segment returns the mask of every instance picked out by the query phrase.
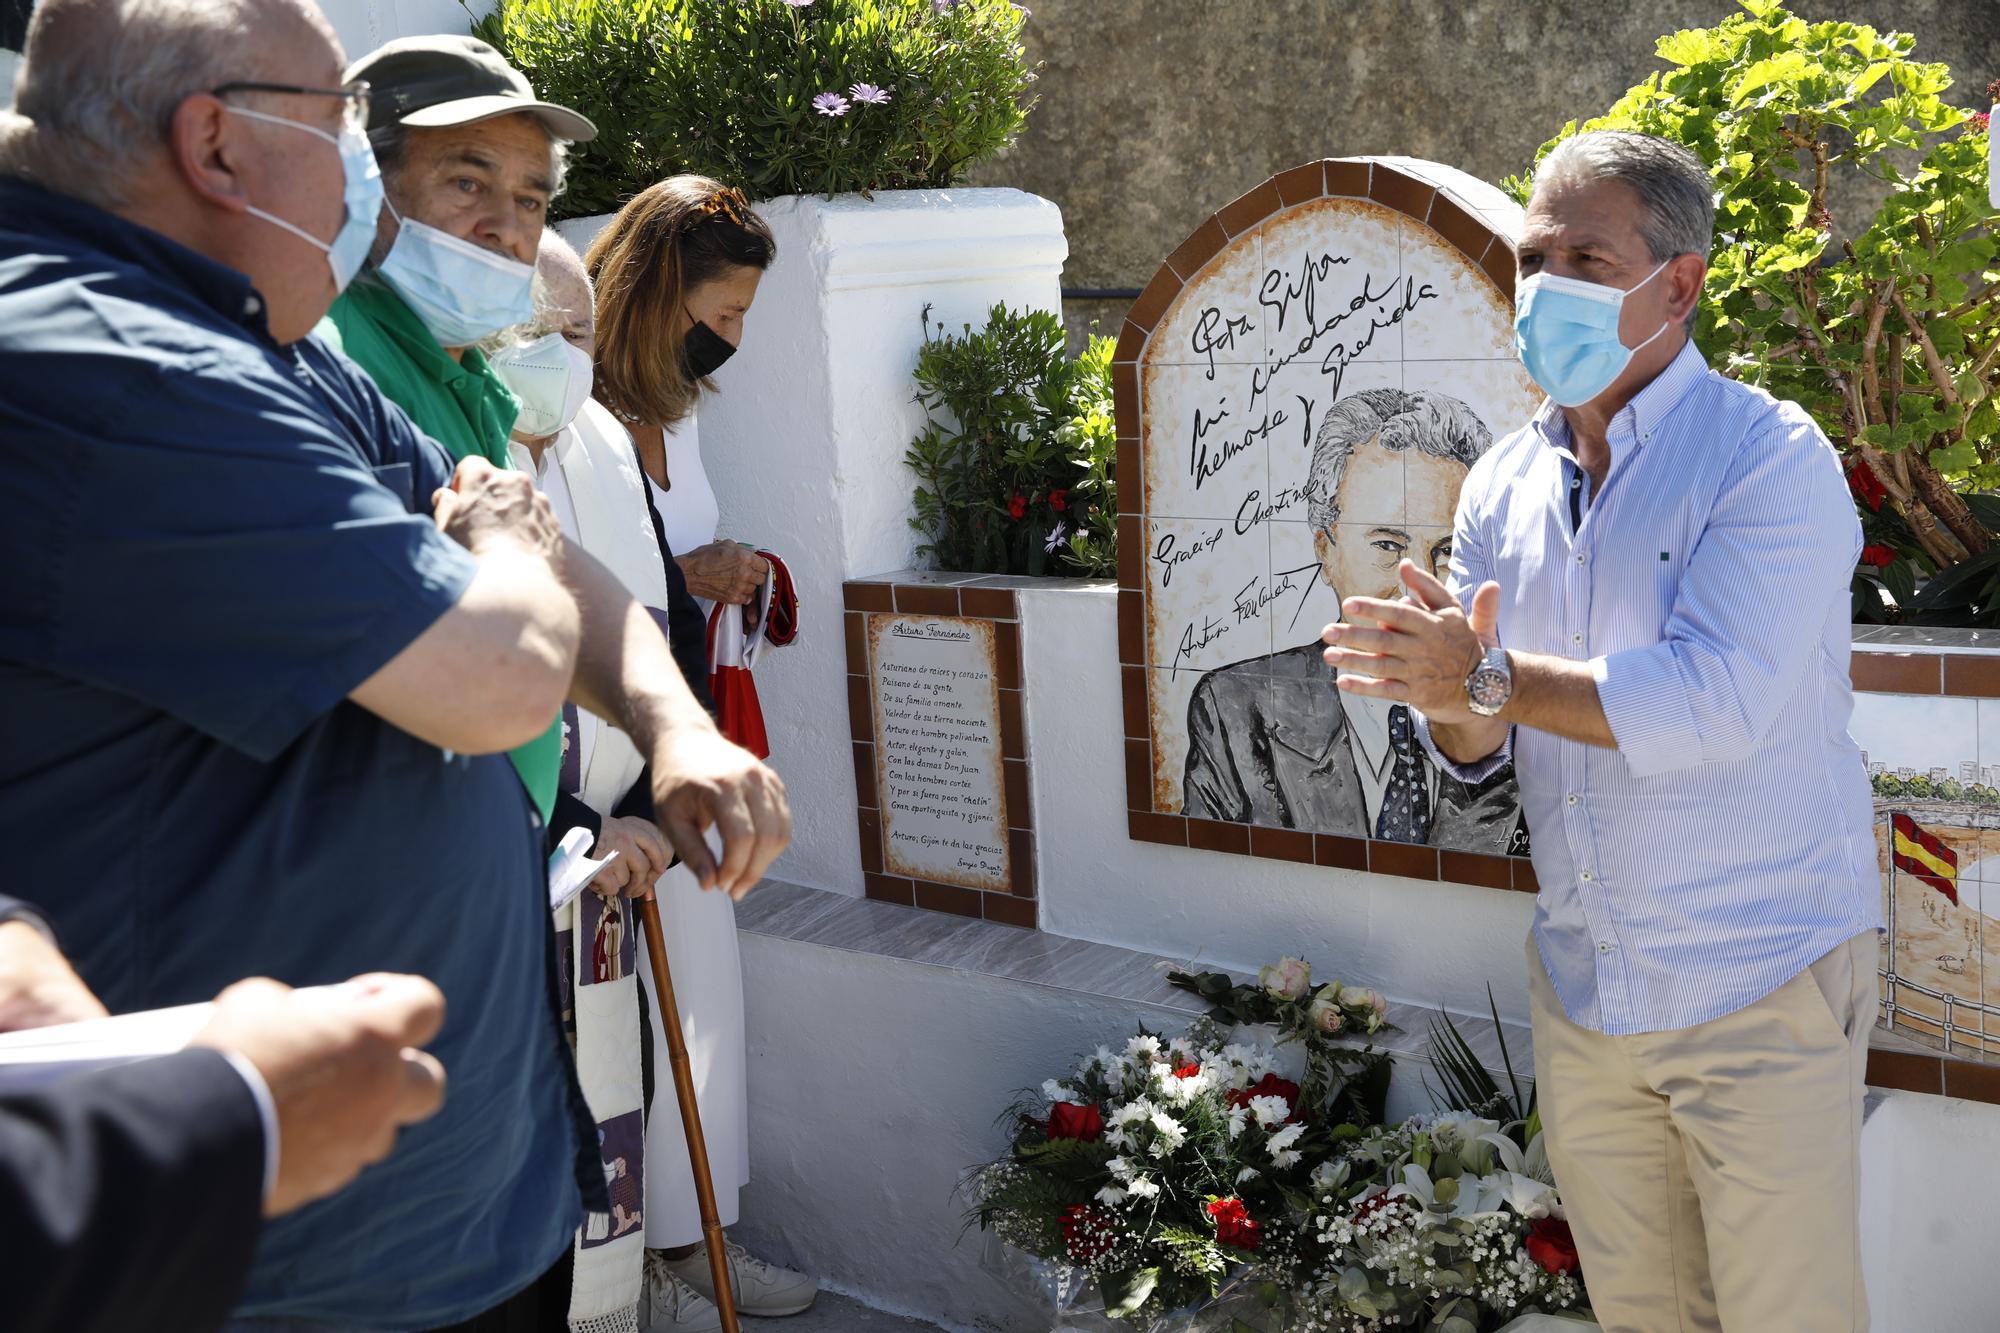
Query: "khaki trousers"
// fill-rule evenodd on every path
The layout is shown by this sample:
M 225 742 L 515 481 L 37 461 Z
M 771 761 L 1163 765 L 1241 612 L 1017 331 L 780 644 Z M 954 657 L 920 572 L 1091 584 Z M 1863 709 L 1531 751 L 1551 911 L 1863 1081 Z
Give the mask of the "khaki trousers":
M 1865 1333 L 1869 1322 L 1859 1252 L 1858 1164 L 1867 1045 L 1876 1010 L 1878 936 L 1868 931 L 1832 951 L 1767 997 L 1736 1013 L 1685 1029 L 1616 1038 L 1581 1027 L 1565 1015 L 1531 937 L 1528 946 L 1535 1070 L 1545 1141 L 1598 1321 L 1610 1333 Z

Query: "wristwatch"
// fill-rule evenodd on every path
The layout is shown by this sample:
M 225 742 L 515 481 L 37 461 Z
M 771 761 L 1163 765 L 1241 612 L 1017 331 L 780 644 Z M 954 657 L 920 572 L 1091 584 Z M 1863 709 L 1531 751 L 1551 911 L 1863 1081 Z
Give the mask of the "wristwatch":
M 1513 683 L 1510 658 L 1504 649 L 1496 647 L 1487 650 L 1465 681 L 1469 708 L 1474 714 L 1484 717 L 1494 717 L 1503 710 L 1511 698 Z

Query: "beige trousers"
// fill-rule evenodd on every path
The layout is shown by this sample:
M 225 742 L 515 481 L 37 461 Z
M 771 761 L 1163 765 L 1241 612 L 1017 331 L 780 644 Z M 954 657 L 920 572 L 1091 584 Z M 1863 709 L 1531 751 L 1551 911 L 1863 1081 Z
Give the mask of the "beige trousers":
M 1528 947 L 1535 1072 L 1547 1148 L 1598 1321 L 1610 1333 L 1866 1333 L 1868 1318 L 1859 1251 L 1858 1164 L 1867 1045 L 1876 1009 L 1878 936 L 1868 931 L 1832 951 L 1767 997 L 1737 1012 L 1685 1029 L 1616 1038 L 1581 1027 L 1563 1012 L 1531 936 Z

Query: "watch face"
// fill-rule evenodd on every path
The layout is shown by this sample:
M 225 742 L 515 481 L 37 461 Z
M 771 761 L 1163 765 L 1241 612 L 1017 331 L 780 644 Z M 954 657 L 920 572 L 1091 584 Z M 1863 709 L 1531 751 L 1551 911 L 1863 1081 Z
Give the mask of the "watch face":
M 1472 703 L 1477 707 L 1497 710 L 1505 705 L 1511 696 L 1511 677 L 1507 672 L 1489 667 L 1481 667 L 1473 672 L 1467 683 L 1468 692 Z

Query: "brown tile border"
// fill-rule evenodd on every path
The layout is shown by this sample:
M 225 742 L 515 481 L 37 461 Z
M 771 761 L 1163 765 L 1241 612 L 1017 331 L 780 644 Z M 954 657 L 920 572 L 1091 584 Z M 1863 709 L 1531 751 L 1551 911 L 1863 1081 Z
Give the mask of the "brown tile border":
M 1855 651 L 1851 654 L 1850 674 L 1854 690 L 1866 692 L 1924 695 L 1940 694 L 1945 672 L 1943 656 L 1932 654 Z
M 1121 514 L 1117 520 L 1117 570 L 1118 586 L 1123 590 L 1144 591 L 1144 549 L 1143 519 L 1138 514 Z
M 1151 811 L 1153 804 L 1153 792 L 1150 738 L 1128 738 L 1124 742 L 1126 762 L 1127 808 L 1131 811 Z
M 1187 846 L 1196 849 L 1245 855 L 1250 853 L 1249 825 L 1194 818 L 1187 818 Z
M 1128 318 L 1121 327 L 1114 353 L 1114 363 L 1138 362 L 1150 335 L 1145 330 L 1139 327 Z
M 1942 661 L 1942 693 L 1947 696 L 1981 698 L 2000 698 L 2000 656 L 1945 655 Z
M 1314 837 L 1310 832 L 1253 825 L 1250 829 L 1250 854 L 1255 857 L 1296 862 L 1309 865 L 1314 864 Z
M 895 609 L 898 613 L 955 616 L 960 614 L 959 590 L 953 586 L 894 585 Z
M 1145 666 L 1145 648 L 1143 592 L 1122 589 L 1118 594 L 1118 633 L 1120 656 L 1121 664 Z
M 1943 1058 L 1896 1050 L 1872 1049 L 1868 1056 L 1866 1082 L 1873 1087 L 1942 1095 L 1944 1090 Z
M 1540 890 L 1539 882 L 1531 860 L 1525 857 L 1511 858 L 1513 873 L 1513 890 L 1538 894 Z
M 1428 846 L 1377 840 L 1369 840 L 1368 845 L 1369 869 L 1374 872 L 1422 880 L 1437 880 L 1439 876 L 1438 849 Z
M 1140 345 L 1149 336 L 1184 285 L 1178 274 L 1163 264 L 1153 278 L 1142 290 L 1126 314 L 1127 323 L 1139 336 Z M 1138 346 L 1134 347 L 1135 356 L 1128 358 L 1122 357 L 1124 332 L 1122 330 L 1119 360 L 1137 360 Z
M 1113 402 L 1115 421 L 1138 420 L 1140 399 L 1138 364 L 1134 362 L 1113 363 L 1112 370 Z
M 1370 180 L 1369 197 L 1417 221 L 1425 221 L 1437 192 L 1436 187 L 1428 182 L 1378 162 Z
M 1370 178 L 1375 164 L 1365 159 L 1327 159 L 1321 163 L 1325 180 L 1325 193 L 1330 196 L 1370 197 Z
M 1120 665 L 1124 737 L 1129 738 L 1150 738 L 1149 714 L 1150 710 L 1149 683 L 1145 667 Z
M 1128 835 L 1133 840 L 1175 846 L 1186 846 L 1188 820 L 1182 816 L 1133 810 L 1128 812 Z
M 1338 835 L 1315 834 L 1315 864 L 1324 867 L 1361 871 L 1368 869 L 1368 840 Z
M 1510 890 L 1514 887 L 1512 866 L 1506 857 L 1441 848 L 1438 855 L 1439 865 L 1438 878 L 1442 881 L 1488 888 Z
M 975 576 L 943 574 L 934 582 L 899 581 L 899 575 L 844 584 L 844 643 L 848 665 L 850 723 L 857 795 L 857 832 L 860 843 L 865 896 L 872 900 L 1031 929 L 1037 925 L 1034 825 L 1026 748 L 1018 596 L 1012 588 L 967 586 Z M 1011 892 L 997 892 L 885 874 L 886 858 L 878 793 L 865 611 L 886 613 L 949 615 L 989 622 L 995 631 L 995 677 L 1000 699 L 998 718 L 1012 873 Z
M 1219 221 L 1211 215 L 1167 258 L 1166 265 L 1183 281 L 1193 276 L 1226 245 L 1228 237 Z
M 1216 219 L 1232 239 L 1241 236 L 1284 207 L 1284 200 L 1275 178 L 1268 180 L 1225 205 L 1216 213 Z
M 1478 261 L 1478 266 L 1496 285 L 1511 304 L 1518 267 L 1512 245 L 1497 235 Z
M 1280 173 L 1269 182 L 1276 187 L 1283 205 L 1289 206 L 1321 197 L 1326 193 L 1325 165 L 1321 162 L 1312 162 Z

